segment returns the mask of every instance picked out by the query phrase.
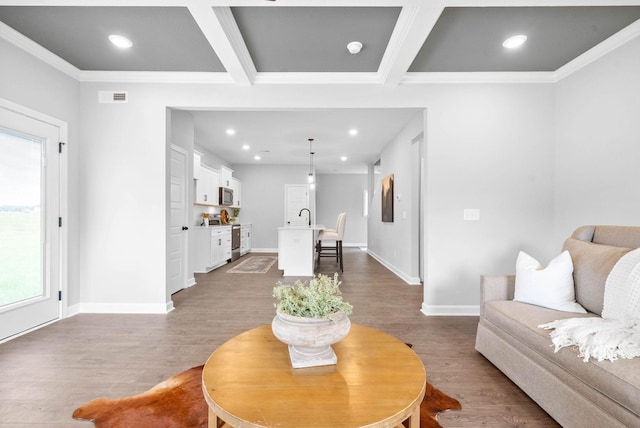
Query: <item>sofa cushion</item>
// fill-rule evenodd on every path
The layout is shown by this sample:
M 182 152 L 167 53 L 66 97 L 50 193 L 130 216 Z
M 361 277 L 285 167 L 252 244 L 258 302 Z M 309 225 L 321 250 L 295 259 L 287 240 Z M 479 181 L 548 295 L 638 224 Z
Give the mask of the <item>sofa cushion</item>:
M 599 315 L 602 313 L 604 296 L 604 288 L 607 277 L 612 269 L 619 259 L 632 249 L 587 242 L 572 238 L 568 238 L 564 243 L 563 250 L 568 250 L 572 258 L 574 269 L 575 297 L 577 302 L 589 311 Z
M 516 274 L 514 300 L 521 302 L 528 303 L 552 309 L 569 312 L 585 313 L 584 308 L 575 302 L 575 297 L 572 260 L 568 251 L 564 251 L 558 256 L 552 260 L 544 268 L 535 258 L 520 250 L 516 263 Z
M 555 353 L 548 331 L 536 326 L 560 319 L 584 317 L 592 317 L 596 314 L 581 314 L 562 312 L 514 301 L 493 301 L 485 303 L 485 316 L 486 320 L 528 346 L 532 350 L 553 363 L 592 388 L 622 405 L 637 415 L 640 415 L 640 401 L 637 397 L 640 393 L 640 358 L 628 360 L 620 359 L 613 362 L 607 361 L 600 362 L 596 361 L 583 362 L 575 349 L 565 348 Z

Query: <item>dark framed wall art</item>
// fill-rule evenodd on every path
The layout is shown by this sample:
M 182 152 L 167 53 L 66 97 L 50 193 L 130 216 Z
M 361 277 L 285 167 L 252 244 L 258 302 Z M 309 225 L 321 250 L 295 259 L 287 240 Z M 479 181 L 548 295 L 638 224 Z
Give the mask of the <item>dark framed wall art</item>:
M 392 174 L 382 179 L 382 205 L 382 222 L 394 222 L 394 175 Z

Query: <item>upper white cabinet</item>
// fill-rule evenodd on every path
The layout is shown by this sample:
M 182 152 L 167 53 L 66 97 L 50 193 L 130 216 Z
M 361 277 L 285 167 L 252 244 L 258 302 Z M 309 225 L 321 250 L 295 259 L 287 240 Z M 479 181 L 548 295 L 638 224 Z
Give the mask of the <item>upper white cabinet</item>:
M 203 165 L 200 165 L 199 170 L 199 178 L 196 182 L 196 195 L 195 204 L 206 205 L 218 205 L 219 172 Z
M 232 176 L 233 170 L 225 166 L 220 166 L 220 186 L 223 187 L 231 188 L 232 184 Z
M 199 152 L 194 152 L 193 171 L 193 177 L 196 183 L 196 192 L 194 204 L 203 205 L 219 206 L 219 188 L 223 187 L 232 189 L 234 194 L 233 203 L 230 208 L 241 208 L 241 182 L 236 178 L 232 177 L 233 170 L 223 165 L 214 167 L 210 167 L 202 163 L 202 156 Z
M 242 185 L 240 181 L 236 178 L 232 178 L 230 183 L 230 187 L 233 191 L 233 202 L 232 207 L 237 208 L 241 208 L 241 201 Z

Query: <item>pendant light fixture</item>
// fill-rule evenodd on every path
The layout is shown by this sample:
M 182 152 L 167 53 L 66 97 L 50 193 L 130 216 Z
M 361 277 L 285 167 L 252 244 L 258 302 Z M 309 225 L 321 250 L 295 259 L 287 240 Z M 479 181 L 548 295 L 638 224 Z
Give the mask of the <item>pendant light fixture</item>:
M 310 159 L 310 165 L 308 177 L 308 182 L 312 190 L 315 186 L 315 180 L 313 166 L 313 156 L 315 153 L 312 149 L 312 144 L 314 140 L 313 138 L 309 138 L 308 141 L 309 141 Z

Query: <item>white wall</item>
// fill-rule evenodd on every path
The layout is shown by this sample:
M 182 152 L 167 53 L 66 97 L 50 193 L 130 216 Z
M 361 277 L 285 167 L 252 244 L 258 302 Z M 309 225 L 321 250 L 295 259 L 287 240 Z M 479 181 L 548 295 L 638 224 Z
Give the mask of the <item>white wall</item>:
M 347 216 L 343 241 L 343 246 L 367 246 L 367 217 L 363 217 L 363 193 L 367 186 L 367 174 L 317 174 L 316 197 L 316 224 L 323 224 L 330 229 L 335 228 L 338 214 L 346 211 Z
M 413 182 L 413 170 L 419 160 L 414 158 L 412 148 L 412 140 L 423 132 L 424 118 L 422 113 L 417 113 L 402 130 L 383 150 L 380 157 L 380 173 L 374 176 L 368 226 L 368 251 L 406 281 L 413 284 L 419 284 L 417 241 L 412 240 L 413 235 L 417 234 L 416 224 L 413 220 L 419 214 L 414 210 L 411 198 L 413 188 L 419 184 Z M 381 181 L 392 173 L 394 176 L 394 222 L 382 222 L 381 189 Z
M 425 136 L 427 169 L 426 234 L 426 274 L 423 311 L 427 313 L 476 313 L 479 300 L 479 277 L 483 274 L 513 273 L 518 251 L 523 249 L 541 260 L 548 260 L 559 244 L 550 240 L 553 215 L 553 188 L 554 96 L 553 86 L 545 84 L 517 85 L 486 84 L 442 85 L 431 92 Z M 464 208 L 480 209 L 480 222 L 463 221 Z
M 557 133 L 556 142 L 555 231 L 556 241 L 560 244 L 577 226 L 591 224 L 640 225 L 640 200 L 638 188 L 640 181 L 640 61 L 640 37 L 630 42 L 576 73 L 557 83 Z
M 252 251 L 277 251 L 278 244 L 277 235 L 277 228 L 284 225 L 285 184 L 307 184 L 308 167 L 304 166 L 244 165 L 233 165 L 233 175 L 242 182 L 242 206 L 239 217 L 238 223 L 252 223 Z
M 64 223 L 68 235 L 68 260 L 67 283 L 65 287 L 67 304 L 71 313 L 76 312 L 80 300 L 79 255 L 80 249 L 78 243 L 80 214 L 78 209 L 79 157 L 79 109 L 78 100 L 80 84 L 65 74 L 54 69 L 0 38 L 0 97 L 68 123 L 68 140 L 66 146 L 68 187 L 67 194 L 69 211 Z
M 81 310 L 87 312 L 163 312 L 167 309 L 166 286 L 166 213 L 168 164 L 167 159 L 167 102 L 162 100 L 163 92 L 146 85 L 125 85 L 83 84 L 81 88 L 80 101 L 82 116 L 80 136 L 81 143 L 79 156 L 80 164 L 80 258 Z M 97 92 L 105 89 L 129 91 L 129 102 L 125 104 L 97 104 Z
M 588 222 L 632 223 L 638 216 L 638 200 L 624 191 L 639 179 L 632 160 L 638 159 L 638 103 L 638 43 L 637 39 L 560 84 L 465 84 L 401 85 L 397 87 L 361 85 L 259 85 L 239 88 L 233 85 L 77 83 L 1 41 L 3 66 L 0 70 L 0 96 L 70 123 L 70 168 L 72 239 L 70 289 L 84 310 L 161 312 L 166 308 L 165 255 L 167 175 L 167 107 L 232 109 L 287 108 L 425 108 L 426 204 L 426 266 L 423 311 L 430 313 L 477 311 L 479 274 L 512 273 L 517 251 L 523 249 L 544 261 L 554 256 L 561 244 L 552 232 L 554 223 L 562 236 L 576 225 Z M 236 167 L 235 173 L 243 182 L 243 208 L 240 219 L 255 224 L 254 247 L 276 248 L 275 228 L 282 224 L 283 185 L 307 170 L 266 166 L 262 169 Z M 97 104 L 97 90 L 128 90 L 129 104 Z M 478 208 L 482 213 L 480 222 L 462 222 L 463 208 Z M 385 157 L 404 156 L 393 145 L 407 145 L 414 132 L 385 149 Z M 388 246 L 403 248 L 405 235 L 390 236 Z M 411 195 L 397 169 L 393 169 L 401 194 Z M 382 232 L 369 230 L 369 240 L 379 240 Z M 398 263 L 404 274 L 412 275 L 412 267 Z M 558 129 L 556 137 L 556 85 Z
M 165 307 L 165 250 L 166 152 L 165 145 L 166 107 L 258 108 L 427 107 L 429 124 L 425 138 L 428 152 L 427 229 L 428 249 L 425 295 L 425 307 L 478 305 L 478 275 L 509 269 L 517 250 L 527 242 L 533 249 L 544 247 L 551 220 L 551 144 L 553 133 L 553 101 L 551 85 L 508 84 L 502 85 L 407 85 L 394 88 L 361 86 L 257 86 L 240 90 L 230 85 L 114 84 L 84 83 L 79 106 L 83 110 L 81 165 L 82 214 L 81 265 L 82 300 L 87 310 L 114 310 L 157 311 Z M 243 207 L 239 221 L 254 223 L 253 248 L 272 249 L 276 247 L 276 228 L 283 223 L 283 185 L 299 183 L 306 175 L 305 165 L 298 170 L 276 166 L 257 168 L 231 167 L 243 183 Z M 122 105 L 100 105 L 96 104 L 97 90 L 129 90 L 130 103 Z M 473 225 L 460 222 L 462 208 L 482 208 L 484 220 Z M 400 235 L 390 235 L 388 246 L 404 250 L 408 231 Z M 398 261 L 399 275 L 414 276 L 413 261 L 405 268 L 407 258 Z M 400 194 L 411 195 L 409 180 L 397 177 Z M 415 130 L 402 139 L 406 147 L 422 128 L 417 120 Z M 406 156 L 390 148 L 387 156 Z M 380 238 L 370 231 L 368 240 Z

